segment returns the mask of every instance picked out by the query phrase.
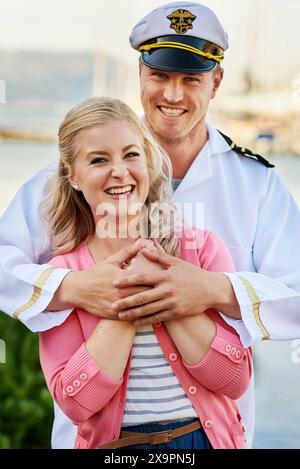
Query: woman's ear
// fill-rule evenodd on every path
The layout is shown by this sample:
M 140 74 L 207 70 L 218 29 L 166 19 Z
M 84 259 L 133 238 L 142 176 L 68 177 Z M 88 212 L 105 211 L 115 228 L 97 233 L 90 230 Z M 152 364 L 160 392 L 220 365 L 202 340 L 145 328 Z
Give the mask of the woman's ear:
M 65 168 L 65 172 L 69 182 L 73 189 L 75 189 L 77 192 L 79 189 L 79 187 L 76 176 L 70 166 L 66 165 Z

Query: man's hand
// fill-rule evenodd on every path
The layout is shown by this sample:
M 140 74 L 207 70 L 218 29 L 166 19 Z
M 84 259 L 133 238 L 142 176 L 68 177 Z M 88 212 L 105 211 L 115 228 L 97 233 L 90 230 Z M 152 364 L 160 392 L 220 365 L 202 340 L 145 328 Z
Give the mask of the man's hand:
M 123 266 L 139 253 L 142 248 L 147 244 L 144 240 L 140 240 L 135 243 L 113 255 L 109 257 L 93 268 L 85 271 L 75 272 L 71 272 L 64 278 L 53 299 L 46 309 L 56 311 L 76 306 L 92 314 L 109 319 L 118 319 L 117 313 L 112 310 L 111 306 L 112 302 L 116 301 L 125 296 L 132 295 L 150 288 L 146 286 L 142 287 L 130 287 L 122 289 L 118 289 L 113 286 L 113 281 L 127 274 L 127 270 L 123 270 Z
M 216 309 L 234 317 L 239 317 L 240 309 L 230 282 L 224 274 L 205 271 L 178 258 L 170 256 L 159 250 L 142 249 L 142 253 L 148 259 L 161 265 L 165 269 L 157 272 L 133 273 L 114 281 L 114 285 L 120 290 L 140 286 L 152 287 L 152 289 L 115 301 L 111 308 L 118 313 L 119 319 L 134 320 L 137 326 L 186 317 L 201 313 L 211 308 Z

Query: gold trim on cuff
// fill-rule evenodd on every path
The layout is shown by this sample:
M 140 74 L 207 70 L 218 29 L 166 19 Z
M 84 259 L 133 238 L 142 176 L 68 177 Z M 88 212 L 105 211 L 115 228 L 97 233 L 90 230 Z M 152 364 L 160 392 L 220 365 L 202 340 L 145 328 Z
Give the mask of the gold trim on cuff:
M 253 314 L 257 324 L 262 332 L 263 336 L 262 340 L 267 340 L 270 338 L 270 334 L 266 328 L 263 324 L 261 320 L 259 312 L 260 308 L 261 302 L 257 295 L 255 290 L 251 284 L 248 280 L 240 276 L 239 277 L 246 289 L 253 306 Z
M 25 305 L 20 308 L 19 308 L 13 313 L 13 317 L 14 319 L 18 319 L 19 315 L 24 311 L 28 309 L 35 304 L 38 300 L 40 298 L 43 285 L 45 284 L 52 272 L 57 269 L 50 267 L 49 267 L 41 274 L 34 285 L 34 290 L 32 295 L 30 299 Z

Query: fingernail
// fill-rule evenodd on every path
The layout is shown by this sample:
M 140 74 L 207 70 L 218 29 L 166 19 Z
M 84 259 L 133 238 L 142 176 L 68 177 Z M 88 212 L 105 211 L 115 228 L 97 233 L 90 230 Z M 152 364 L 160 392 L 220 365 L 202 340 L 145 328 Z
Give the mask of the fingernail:
M 126 313 L 119 313 L 118 316 L 119 319 L 126 319 L 127 316 Z
M 118 311 L 119 309 L 119 305 L 117 303 L 113 303 L 115 304 L 112 304 L 112 308 L 114 311 Z
M 113 283 L 114 286 L 119 286 L 121 284 L 120 280 L 114 280 Z

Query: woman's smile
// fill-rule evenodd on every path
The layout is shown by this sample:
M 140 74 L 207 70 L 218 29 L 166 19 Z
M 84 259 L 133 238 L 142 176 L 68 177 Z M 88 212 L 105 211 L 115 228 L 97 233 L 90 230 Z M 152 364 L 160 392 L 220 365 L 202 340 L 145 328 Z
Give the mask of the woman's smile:
M 149 176 L 146 158 L 141 138 L 128 122 L 118 120 L 94 126 L 80 131 L 76 137 L 77 154 L 72 179 L 84 196 L 92 211 L 96 222 L 98 218 L 97 214 L 101 212 L 101 204 L 106 205 L 110 202 L 112 206 L 112 212 L 119 216 L 125 217 L 129 215 L 132 204 L 144 204 L 147 198 L 149 190 Z M 128 201 L 126 205 L 117 203 Z
M 128 199 L 134 196 L 135 189 L 135 185 L 131 184 L 127 185 L 121 186 L 114 186 L 104 190 L 104 192 L 114 199 Z

